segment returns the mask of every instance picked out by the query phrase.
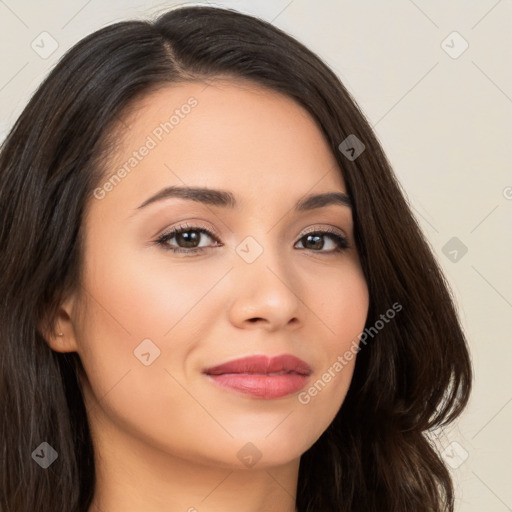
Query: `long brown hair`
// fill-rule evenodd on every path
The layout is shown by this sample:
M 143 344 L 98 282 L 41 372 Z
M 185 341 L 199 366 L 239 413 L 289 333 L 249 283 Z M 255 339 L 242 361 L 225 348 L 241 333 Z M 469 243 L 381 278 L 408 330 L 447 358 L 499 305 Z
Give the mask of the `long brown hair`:
M 228 9 L 190 6 L 170 10 L 155 21 L 123 21 L 94 32 L 71 48 L 39 87 L 3 143 L 0 156 L 0 454 L 0 510 L 4 512 L 87 512 L 94 494 L 95 482 L 93 447 L 77 373 L 80 369 L 79 355 L 52 352 L 41 333 L 54 331 L 53 320 L 64 292 L 78 285 L 83 252 L 83 217 L 94 189 L 101 182 L 109 130 L 127 106 L 152 88 L 181 81 L 204 80 L 221 75 L 247 79 L 293 98 L 318 122 L 340 166 L 353 207 L 355 240 L 371 297 L 366 325 L 371 328 L 392 303 L 401 305 L 402 309 L 378 334 L 369 338 L 358 355 L 350 388 L 336 418 L 314 445 L 301 457 L 297 499 L 299 512 L 368 512 L 453 511 L 454 493 L 450 474 L 425 431 L 454 421 L 467 404 L 472 384 L 471 360 L 450 289 L 413 215 L 372 128 L 339 79 L 316 55 L 292 37 L 263 20 Z M 58 460 L 44 471 L 33 461 L 30 453 L 44 440 L 58 451 Z M 349 158 L 337 147 L 352 134 L 366 146 L 358 158 Z

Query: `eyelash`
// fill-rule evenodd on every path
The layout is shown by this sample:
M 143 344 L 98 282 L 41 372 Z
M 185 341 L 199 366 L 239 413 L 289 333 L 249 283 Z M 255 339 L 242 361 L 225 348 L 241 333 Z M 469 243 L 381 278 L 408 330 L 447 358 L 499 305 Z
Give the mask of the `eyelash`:
M 211 249 L 215 247 L 180 248 L 171 247 L 167 242 L 179 234 L 190 231 L 196 231 L 207 235 L 218 242 L 218 237 L 204 226 L 194 226 L 185 224 L 176 227 L 163 234 L 157 239 L 155 243 L 161 246 L 166 250 L 172 251 L 174 253 L 178 253 L 195 254 L 203 252 L 207 249 Z M 327 229 L 310 231 L 304 234 L 298 241 L 300 241 L 308 235 L 313 235 L 328 236 L 332 238 L 338 246 L 337 249 L 326 251 L 309 249 L 313 253 L 323 253 L 329 255 L 338 254 L 351 247 L 348 240 L 333 229 L 325 228 Z

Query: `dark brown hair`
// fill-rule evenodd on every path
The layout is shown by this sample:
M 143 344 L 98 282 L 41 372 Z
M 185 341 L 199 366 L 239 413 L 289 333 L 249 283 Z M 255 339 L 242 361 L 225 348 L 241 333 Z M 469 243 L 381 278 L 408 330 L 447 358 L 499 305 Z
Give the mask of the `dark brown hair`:
M 95 478 L 93 447 L 77 373 L 81 367 L 78 355 L 52 352 L 41 333 L 54 331 L 53 321 L 64 292 L 79 285 L 83 240 L 83 217 L 94 188 L 101 182 L 109 130 L 129 104 L 155 87 L 185 81 L 212 79 L 221 75 L 245 79 L 293 98 L 318 122 L 339 164 L 352 203 L 356 244 L 371 298 L 366 326 L 373 326 L 392 303 L 399 303 L 403 308 L 358 354 L 350 389 L 334 421 L 312 447 L 301 457 L 297 499 L 299 512 L 411 512 L 453 511 L 454 492 L 450 474 L 425 431 L 452 422 L 467 405 L 472 383 L 471 360 L 450 289 L 414 217 L 372 128 L 337 76 L 317 56 L 292 37 L 264 21 L 229 9 L 191 6 L 170 10 L 155 21 L 126 21 L 107 26 L 81 40 L 67 52 L 37 90 L 1 146 L 0 163 L 0 433 L 1 442 L 0 505 L 1 512 L 87 512 L 94 494 Z M 32 460 L 31 453 L 44 440 L 58 451 L 58 460 L 44 471 Z M 365 151 L 355 159 L 346 158 L 337 147 L 352 133 L 365 144 Z

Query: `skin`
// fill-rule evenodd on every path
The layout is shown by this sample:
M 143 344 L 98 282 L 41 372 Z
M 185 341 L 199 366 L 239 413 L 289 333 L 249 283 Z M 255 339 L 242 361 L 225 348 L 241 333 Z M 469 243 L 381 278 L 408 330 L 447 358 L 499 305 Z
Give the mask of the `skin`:
M 355 357 L 307 404 L 300 403 L 296 394 L 269 401 L 220 388 L 201 372 L 204 368 L 252 354 L 294 354 L 313 368 L 307 390 L 351 345 L 364 328 L 368 307 L 368 291 L 355 246 L 351 208 L 335 204 L 299 214 L 292 211 L 296 201 L 308 194 L 346 190 L 339 167 L 313 117 L 290 98 L 246 82 L 219 78 L 207 85 L 189 82 L 159 89 L 143 97 L 126 115 L 105 176 L 106 181 L 147 139 L 154 129 L 192 96 L 199 102 L 103 199 L 90 198 L 84 223 L 86 239 L 81 286 L 62 303 L 57 326 L 62 335 L 49 339 L 54 351 L 78 351 L 87 374 L 82 379 L 96 457 L 97 489 L 90 512 L 159 512 L 294 511 L 300 458 L 331 424 L 348 391 L 355 363 Z M 230 209 L 172 197 L 137 209 L 147 198 L 170 185 L 207 187 L 232 191 L 240 207 Z M 159 235 L 186 222 L 190 226 L 203 226 L 217 233 L 220 244 L 203 233 L 196 245 L 212 247 L 199 255 L 175 254 L 154 242 Z M 346 237 L 351 247 L 335 254 L 336 241 L 327 234 L 320 238 L 324 246 L 308 243 L 304 232 L 330 228 Z M 134 354 L 141 341 L 150 338 L 161 354 L 147 367 Z M 250 235 L 264 251 L 250 264 L 235 249 Z M 261 457 L 252 467 L 242 462 L 236 454 L 250 442 Z M 166 244 L 180 248 L 177 236 Z

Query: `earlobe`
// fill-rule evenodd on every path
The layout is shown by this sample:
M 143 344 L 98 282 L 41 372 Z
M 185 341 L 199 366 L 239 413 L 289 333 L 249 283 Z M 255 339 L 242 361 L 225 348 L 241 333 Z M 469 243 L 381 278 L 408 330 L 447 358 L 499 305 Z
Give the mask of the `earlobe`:
M 57 352 L 65 353 L 78 351 L 78 345 L 76 341 L 76 327 L 73 321 L 73 309 L 74 297 L 69 297 L 59 308 L 55 322 L 55 331 L 48 333 L 44 336 L 51 349 Z
M 78 346 L 77 348 L 76 340 L 73 333 L 70 335 L 63 332 L 56 332 L 51 335 L 45 337 L 46 340 L 51 349 L 57 352 L 65 353 L 70 352 L 77 352 Z

